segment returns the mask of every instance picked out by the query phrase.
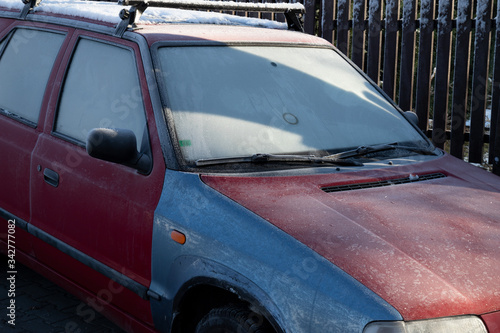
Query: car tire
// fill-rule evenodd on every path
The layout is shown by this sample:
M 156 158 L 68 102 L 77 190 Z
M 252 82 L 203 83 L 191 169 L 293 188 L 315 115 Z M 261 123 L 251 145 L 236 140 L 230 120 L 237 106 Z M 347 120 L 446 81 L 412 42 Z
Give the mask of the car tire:
M 237 305 L 229 305 L 222 307 L 213 309 L 206 315 L 202 319 L 198 324 L 194 333 L 269 333 L 274 332 L 270 327 L 266 319 L 261 315 L 251 311 L 245 307 Z

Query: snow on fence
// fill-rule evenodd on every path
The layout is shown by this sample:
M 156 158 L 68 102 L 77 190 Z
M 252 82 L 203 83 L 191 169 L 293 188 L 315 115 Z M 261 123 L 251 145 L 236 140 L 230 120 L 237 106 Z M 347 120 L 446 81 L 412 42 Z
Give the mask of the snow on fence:
M 500 121 L 499 117 L 500 91 L 500 18 L 500 1 L 494 0 L 288 0 L 303 3 L 306 9 L 304 28 L 307 33 L 318 35 L 330 41 L 345 54 L 405 110 L 414 110 L 419 116 L 421 129 L 429 135 L 438 147 L 449 147 L 450 153 L 458 158 L 468 158 L 469 162 L 484 163 L 485 157 L 493 167 L 493 172 L 500 176 Z M 485 114 L 491 118 L 486 120 L 490 126 L 485 126 Z M 468 155 L 463 153 L 468 145 Z M 238 0 L 255 2 L 261 0 Z M 485 155 L 485 146 L 490 149 Z
M 422 0 L 418 2 L 414 0 L 303 0 L 306 8 L 305 29 L 307 33 L 316 34 L 332 42 L 370 76 L 392 98 L 405 110 L 415 110 L 419 116 L 421 129 L 429 135 L 437 146 L 442 148 L 449 145 L 450 153 L 460 158 L 466 157 L 471 162 L 484 163 L 484 147 L 487 142 L 489 150 L 486 155 L 496 174 L 500 175 L 500 121 L 499 117 L 500 91 L 500 22 L 500 6 L 496 0 Z M 485 115 L 489 116 L 488 122 L 490 126 L 485 127 Z M 468 156 L 464 156 L 464 148 L 468 144 Z

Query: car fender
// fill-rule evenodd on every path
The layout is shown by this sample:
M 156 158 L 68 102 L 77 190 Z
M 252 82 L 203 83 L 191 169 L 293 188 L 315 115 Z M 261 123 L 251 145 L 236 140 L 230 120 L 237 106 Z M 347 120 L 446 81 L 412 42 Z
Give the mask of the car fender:
M 284 332 L 323 332 L 333 326 L 341 328 L 348 324 L 358 330 L 374 319 L 392 320 L 401 318 L 395 310 L 372 292 L 327 260 L 286 233 L 201 181 L 199 175 L 167 170 L 163 190 L 155 215 L 153 231 L 151 294 L 159 296 L 151 298 L 153 318 L 157 329 L 168 332 L 175 315 L 176 307 L 189 289 L 204 283 L 230 292 L 257 307 L 261 313 L 274 319 Z M 185 242 L 177 242 L 173 234 L 185 234 Z

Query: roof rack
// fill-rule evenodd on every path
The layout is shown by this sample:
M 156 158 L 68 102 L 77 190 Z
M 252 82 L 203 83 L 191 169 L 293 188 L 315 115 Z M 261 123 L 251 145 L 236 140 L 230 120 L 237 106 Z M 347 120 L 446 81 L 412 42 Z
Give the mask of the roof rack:
M 23 0 L 21 1 L 25 4 L 21 12 L 19 17 L 24 20 L 30 11 L 34 8 L 40 4 L 41 0 Z
M 103 2 L 112 2 L 124 6 L 131 6 L 130 9 L 122 9 L 119 14 L 121 21 L 116 27 L 114 35 L 121 38 L 127 29 L 137 29 L 137 23 L 144 12 L 148 7 L 157 7 L 196 10 L 219 11 L 250 12 L 263 13 L 280 13 L 284 14 L 289 29 L 304 32 L 303 26 L 301 20 L 305 10 L 304 6 L 299 3 L 261 3 L 245 2 L 223 1 L 197 0 L 153 0 L 151 1 L 143 0 L 116 0 L 96 0 Z M 20 13 L 20 18 L 25 19 L 30 12 L 41 3 L 42 0 L 20 0 L 25 4 Z
M 289 30 L 304 31 L 300 16 L 305 13 L 305 9 L 303 5 L 299 3 L 260 3 L 225 1 L 220 1 L 200 0 L 196 1 L 182 0 L 155 0 L 151 1 L 143 0 L 119 0 L 118 4 L 125 6 L 131 5 L 130 10 L 124 9 L 119 13 L 122 20 L 117 27 L 115 35 L 121 37 L 128 28 L 133 29 L 137 27 L 136 23 L 142 14 L 149 6 L 154 7 L 183 9 L 196 10 L 221 11 L 237 11 L 248 12 L 271 13 L 284 13 Z M 113 0 L 99 0 L 106 1 L 114 2 Z

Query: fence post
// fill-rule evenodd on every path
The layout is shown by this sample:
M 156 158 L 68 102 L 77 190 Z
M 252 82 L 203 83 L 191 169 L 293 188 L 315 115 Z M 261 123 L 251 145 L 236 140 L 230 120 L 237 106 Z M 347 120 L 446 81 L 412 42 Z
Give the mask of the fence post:
M 316 7 L 315 5 L 316 1 L 314 0 L 305 0 L 304 5 L 306 12 L 304 16 L 304 31 L 308 34 L 314 35 L 315 31 L 314 32 L 315 26 L 315 17 Z
M 369 17 L 368 40 L 368 54 L 367 73 L 370 78 L 378 85 L 380 80 L 380 69 L 381 47 L 381 18 L 382 8 L 383 4 L 381 0 L 369 0 Z
M 349 22 L 349 17 L 351 4 L 351 0 L 338 0 L 337 19 L 337 43 L 336 45 L 339 50 L 347 56 L 348 56 L 349 46 L 349 37 L 350 33 Z
M 453 15 L 453 3 L 446 1 L 439 1 L 437 45 L 436 66 L 436 73 L 434 89 L 433 125 L 432 136 L 432 141 L 437 147 L 444 148 L 444 144 L 446 140 L 446 131 L 448 107 L 451 49 L 451 34 L 452 30 L 451 19 Z
M 333 41 L 333 28 L 334 8 L 335 8 L 334 4 L 335 0 L 321 0 L 321 8 L 320 12 L 321 14 L 320 27 L 321 33 L 321 37 L 332 43 Z
M 500 3 L 497 3 L 496 29 L 495 50 L 494 76 L 493 80 L 492 103 L 492 114 L 490 136 L 490 161 L 493 165 L 493 172 L 500 177 Z
M 354 0 L 353 7 L 353 21 L 352 44 L 352 49 L 351 58 L 354 63 L 360 68 L 364 71 L 365 49 L 365 27 L 366 5 L 366 0 Z
M 399 99 L 398 104 L 404 111 L 412 109 L 412 101 L 414 78 L 415 45 L 416 15 L 416 1 L 412 0 L 404 0 L 403 7 L 402 39 L 401 54 L 400 79 Z
M 471 31 L 471 15 L 472 13 L 470 0 L 458 0 L 457 18 L 455 56 L 454 77 L 453 82 L 457 82 L 461 84 L 454 84 L 452 104 L 451 129 L 451 136 L 450 151 L 451 155 L 459 158 L 463 158 L 463 154 L 466 112 L 467 108 L 468 96 L 469 65 L 470 57 Z
M 490 44 L 491 17 L 492 7 L 492 0 L 478 0 L 477 9 L 474 62 L 472 89 L 471 116 L 469 151 L 469 162 L 481 163 L 483 161 L 484 123 L 487 94 L 487 86 Z
M 396 85 L 398 54 L 398 30 L 399 8 L 399 0 L 387 0 L 386 5 L 385 35 L 384 59 L 383 72 L 383 89 L 390 98 L 394 100 L 396 99 Z
M 433 37 L 435 6 L 435 0 L 421 0 L 420 23 L 420 35 L 419 48 L 418 67 L 417 80 L 416 103 L 416 112 L 419 118 L 419 128 L 426 132 L 428 127 L 430 99 L 431 77 L 433 46 Z

